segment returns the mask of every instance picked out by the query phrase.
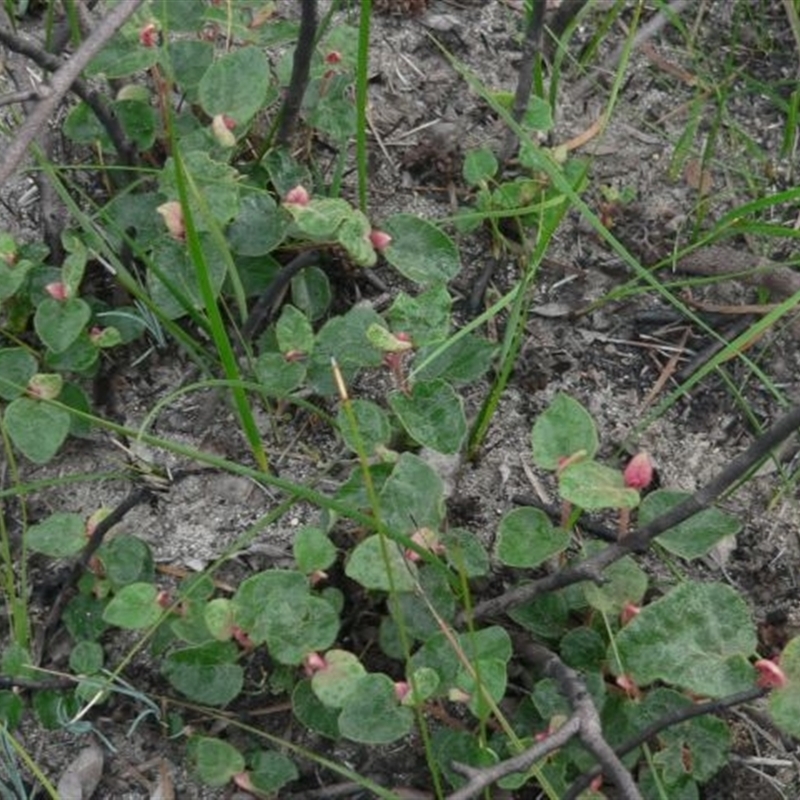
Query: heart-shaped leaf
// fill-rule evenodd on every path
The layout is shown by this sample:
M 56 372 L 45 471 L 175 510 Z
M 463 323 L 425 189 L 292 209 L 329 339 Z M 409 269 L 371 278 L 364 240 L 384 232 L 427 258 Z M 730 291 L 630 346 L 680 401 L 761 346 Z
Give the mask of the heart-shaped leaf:
M 36 332 L 49 349 L 56 353 L 63 352 L 77 339 L 91 318 L 91 310 L 88 304 L 79 298 L 72 298 L 62 301 L 47 297 L 38 305 L 34 319 L 34 325 Z
M 10 403 L 5 411 L 4 420 L 9 435 L 13 443 L 28 459 L 38 464 L 45 464 L 54 457 L 69 433 L 70 425 L 70 414 L 63 410 L 26 397 L 19 397 Z

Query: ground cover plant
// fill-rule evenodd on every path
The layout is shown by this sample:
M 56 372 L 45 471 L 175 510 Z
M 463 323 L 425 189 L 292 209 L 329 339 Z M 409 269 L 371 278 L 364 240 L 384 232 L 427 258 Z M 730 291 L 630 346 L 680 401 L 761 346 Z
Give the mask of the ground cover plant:
M 127 735 L 177 744 L 198 786 L 240 789 L 256 797 L 327 796 L 333 791 L 391 798 L 503 796 L 693 798 L 731 762 L 740 710 L 754 708 L 787 739 L 798 736 L 800 644 L 790 633 L 768 636 L 744 590 L 706 565 L 749 521 L 726 507 L 771 462 L 775 499 L 796 493 L 796 466 L 778 453 L 800 425 L 800 410 L 753 344 L 791 324 L 800 288 L 791 267 L 737 259 L 725 238 L 763 236 L 780 245 L 797 237 L 787 220 L 798 199 L 794 188 L 762 194 L 749 173 L 751 198 L 713 215 L 708 188 L 723 130 L 751 154 L 758 145 L 725 119 L 733 79 L 770 99 L 780 115 L 785 152 L 796 148 L 796 95 L 779 82 L 754 84 L 742 66 L 692 77 L 685 129 L 668 169 L 698 191 L 687 241 L 668 251 L 658 237 L 627 236 L 637 206 L 626 186 L 600 186 L 582 148 L 616 116 L 633 51 L 669 22 L 684 45 L 693 37 L 681 2 L 612 6 L 566 1 L 547 19 L 543 2 L 513 13 L 521 56 L 517 86 L 495 87 L 469 65 L 446 19 L 426 17 L 430 48 L 503 135 L 448 150 L 437 142 L 406 155 L 408 173 L 446 184 L 456 206 L 435 218 L 407 208 L 376 210 L 369 138 L 385 149 L 369 108 L 372 5 L 304 1 L 281 12 L 274 4 L 124 0 L 99 6 L 96 27 L 85 31 L 78 3 L 64 3 L 62 24 L 50 33 L 70 39 L 73 53 L 63 62 L 8 29 L 1 42 L 54 74 L 51 93 L 16 98 L 34 102 L 0 166 L 5 181 L 29 146 L 30 167 L 55 193 L 67 223 L 36 240 L 5 231 L 0 238 L 0 399 L 4 460 L 0 523 L 0 579 L 6 609 L 0 670 L 0 785 L 10 797 L 91 795 L 103 775 L 103 757 L 120 746 L 109 737 L 109 715 L 123 716 Z M 645 296 L 717 342 L 689 371 L 671 356 L 637 414 L 600 422 L 589 397 L 554 389 L 515 434 L 539 496 L 521 498 L 481 526 L 457 521 L 454 487 L 487 457 L 525 359 L 532 317 L 564 317 L 563 304 L 540 302 L 553 250 L 572 216 L 619 261 L 626 277 L 571 313 L 570 325 Z M 197 568 L 172 568 L 159 559 L 157 537 L 130 517 L 148 506 L 154 519 L 193 480 L 205 487 L 232 476 L 270 493 L 270 502 Z M 751 428 L 722 465 L 689 490 L 667 480 L 644 445 L 648 429 L 714 377 Z M 597 124 L 559 147 L 552 141 L 565 81 L 596 81 L 598 64 L 613 74 Z M 743 325 L 722 332 L 709 304 L 693 295 L 721 279 L 721 257 L 759 292 Z M 173 359 L 184 376 L 129 412 L 119 379 Z M 92 744 L 65 769 L 56 770 L 25 744 L 31 726 Z M 75 170 L 33 140 L 69 90 L 76 95 L 59 118 L 76 155 Z M 109 471 L 45 472 L 92 446 L 118 450 L 125 467 Z M 280 524 L 291 529 L 284 551 L 265 561 L 242 561 Z M 89 484 L 92 505 L 34 500 L 80 482 Z M 196 400 L 189 439 L 171 434 L 163 419 Z M 463 287 L 471 241 L 493 255 Z M 236 449 L 209 448 L 205 434 L 219 421 Z M 626 28 L 619 52 L 599 56 L 611 28 Z M 388 764 L 378 773 L 351 765 L 353 752 Z M 713 120 L 698 154 L 697 137 L 713 94 Z M 5 3 L 9 19 L 24 24 L 27 4 Z M 779 18 L 800 31 L 796 7 L 787 1 Z M 389 13 L 421 12 L 423 4 L 387 4 Z M 407 753 L 402 772 L 392 766 L 392 747 Z M 657 262 L 669 263 L 694 277 L 676 279 Z M 285 453 L 295 450 L 306 471 L 297 474 Z M 510 281 L 496 272 L 503 259 L 515 266 Z M 109 484 L 124 487 L 115 504 L 105 499 Z M 56 4 L 45 4 L 42 20 L 56 20 Z M 754 23 L 742 5 L 735 25 Z M 164 772 L 152 794 L 172 786 Z

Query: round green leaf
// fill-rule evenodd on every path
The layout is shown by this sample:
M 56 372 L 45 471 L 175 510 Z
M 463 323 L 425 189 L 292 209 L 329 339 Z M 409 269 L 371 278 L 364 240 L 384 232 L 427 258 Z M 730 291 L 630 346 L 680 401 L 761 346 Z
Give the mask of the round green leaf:
M 62 558 L 77 554 L 87 543 L 86 524 L 83 518 L 77 514 L 62 512 L 56 512 L 42 522 L 29 528 L 25 535 L 25 541 L 28 548 L 33 551 L 55 558 Z
M 212 642 L 195 647 L 187 648 L 171 653 L 163 663 L 162 670 L 172 686 L 195 702 L 213 705 L 225 705 L 239 695 L 243 685 L 243 670 L 240 665 L 232 663 L 237 656 L 237 648 L 233 643 L 221 642 Z
M 259 47 L 248 46 L 235 49 L 225 54 L 212 64 L 200 81 L 199 88 L 199 98 L 205 112 L 211 117 L 222 113 L 230 117 L 239 125 L 246 123 L 262 108 L 266 105 L 270 95 L 276 95 L 277 90 L 270 86 L 271 69 L 265 54 Z
M 389 394 L 389 404 L 410 436 L 421 445 L 444 454 L 453 454 L 459 451 L 467 434 L 467 428 L 462 399 L 450 385 L 439 379 L 431 381 L 415 383 L 409 395 L 399 391 Z
M 376 404 L 370 401 L 361 399 L 356 399 L 350 402 L 350 408 L 354 421 L 353 425 L 350 415 L 344 407 L 340 407 L 337 413 L 337 422 L 346 446 L 355 453 L 359 452 L 360 446 L 367 455 L 373 455 L 377 446 L 388 445 L 392 432 L 391 424 L 388 416 L 384 410 Z
M 562 498 L 585 510 L 635 508 L 639 502 L 639 492 L 626 487 L 622 473 L 593 461 L 583 460 L 569 465 L 559 474 L 559 493 Z
M 311 688 L 311 680 L 303 680 L 297 684 L 292 694 L 292 710 L 295 717 L 307 728 L 332 739 L 339 739 L 338 718 L 340 711 L 339 707 L 333 708 L 324 705 Z
M 250 756 L 250 766 L 249 777 L 254 787 L 260 791 L 269 794 L 276 792 L 289 782 L 296 780 L 299 776 L 298 770 L 293 761 L 280 752 L 260 750 Z
M 498 161 L 492 150 L 487 147 L 476 150 L 469 151 L 465 156 L 463 168 L 463 176 L 468 185 L 472 186 L 476 186 L 492 178 L 497 173 L 498 167 Z
M 245 770 L 245 759 L 233 746 L 218 739 L 206 737 L 199 737 L 190 741 L 190 753 L 199 777 L 205 783 L 213 787 L 221 787 L 229 783 L 232 778 Z
M 248 194 L 242 198 L 239 212 L 227 230 L 227 237 L 233 251 L 241 256 L 261 256 L 269 254 L 281 243 L 285 235 L 286 225 L 274 199 L 269 194 Z
M 296 352 L 307 354 L 312 351 L 314 343 L 314 332 L 307 315 L 288 303 L 284 307 L 276 324 L 276 336 L 281 353 Z
M 227 598 L 214 598 L 205 605 L 203 616 L 207 627 L 216 640 L 226 641 L 230 639 L 234 625 L 234 610 L 233 603 Z
M 351 694 L 355 691 L 360 680 L 367 672 L 357 657 L 352 653 L 341 650 L 330 650 L 325 655 L 326 667 L 315 673 L 311 680 L 312 689 L 321 702 L 331 708 L 340 708 L 344 706 Z
M 744 599 L 732 588 L 724 584 L 687 582 L 680 585 L 658 600 L 644 607 L 617 635 L 615 652 L 609 651 L 609 663 L 617 664 L 617 652 L 624 671 L 640 685 L 648 685 L 658 680 L 710 697 L 720 697 L 747 689 L 754 684 L 754 670 L 747 659 L 755 650 L 757 643 L 753 621 Z
M 408 560 L 395 542 L 376 534 L 363 540 L 352 552 L 345 569 L 347 576 L 361 584 L 364 588 L 387 591 L 412 591 L 416 582 L 416 566 Z
M 340 623 L 337 611 L 328 601 L 319 597 L 310 595 L 301 603 L 279 600 L 266 610 L 266 643 L 273 658 L 284 664 L 299 665 L 309 652 L 326 650 L 335 642 Z
M 69 657 L 69 662 L 70 668 L 75 674 L 90 675 L 97 673 L 102 668 L 104 660 L 104 653 L 103 648 L 98 642 L 85 641 L 81 641 L 76 643 L 70 652 Z
M 593 458 L 599 446 L 598 436 L 592 417 L 580 403 L 563 393 L 558 393 L 550 405 L 538 418 L 533 427 L 531 437 L 534 461 L 541 469 L 556 470 L 562 460 L 583 451 L 588 459 Z
M 293 278 L 291 284 L 292 302 L 312 320 L 319 320 L 328 310 L 332 297 L 332 293 L 328 276 L 321 268 L 311 266 L 304 269 Z
M 70 414 L 64 410 L 47 405 L 43 402 L 24 397 L 19 397 L 11 402 L 5 410 L 4 420 L 9 436 L 17 448 L 31 461 L 38 464 L 45 464 L 53 458 L 69 433 L 70 425 Z
M 13 400 L 23 394 L 30 380 L 37 373 L 37 363 L 35 358 L 26 350 L 22 348 L 6 348 L 0 350 L 0 399 L 8 401 Z M 0 266 L 4 263 L 0 260 Z
M 381 228 L 393 238 L 390 245 L 382 251 L 387 261 L 407 278 L 422 285 L 447 282 L 459 273 L 461 266 L 458 251 L 454 242 L 438 228 L 430 222 L 409 214 L 398 214 L 389 218 Z
M 103 544 L 98 550 L 96 556 L 103 566 L 106 577 L 114 590 L 133 583 L 152 583 L 155 578 L 155 564 L 151 549 L 143 540 L 136 536 L 125 534 L 118 534 Z
M 316 570 L 323 570 L 329 567 L 334 561 L 336 557 L 336 548 L 322 529 L 314 526 L 305 526 L 298 531 L 294 538 L 293 545 L 293 554 L 299 570 L 308 575 Z
M 80 335 L 91 318 L 91 310 L 88 304 L 79 298 L 71 298 L 61 302 L 47 296 L 38 306 L 34 318 L 34 328 L 41 339 L 54 353 L 59 353 L 67 349 Z
M 546 513 L 536 508 L 523 507 L 509 511 L 501 521 L 498 531 L 497 554 L 498 558 L 509 566 L 527 568 L 535 567 L 566 549 L 570 540 L 570 534 L 563 529 L 554 527 Z
M 0 303 L 15 295 L 23 284 L 30 270 L 33 266 L 32 261 L 22 260 L 12 266 L 0 257 Z
M 155 141 L 158 124 L 155 111 L 147 101 L 127 99 L 115 101 L 112 105 L 112 110 L 116 115 L 127 138 L 141 151 L 149 150 Z
M 703 510 L 658 536 L 656 541 L 667 550 L 682 558 L 689 560 L 704 556 L 724 537 L 737 534 L 741 529 L 741 523 L 737 518 L 716 508 L 712 507 Z M 665 513 L 689 497 L 689 493 L 672 490 L 656 490 L 645 497 L 638 512 L 638 525 L 643 526 Z
M 626 556 L 608 567 L 602 572 L 606 582 L 599 586 L 589 582 L 581 583 L 587 601 L 592 607 L 609 615 L 618 615 L 623 609 L 627 603 L 638 605 L 644 596 L 648 583 L 647 575 L 632 558 Z
M 300 361 L 287 361 L 282 353 L 266 352 L 259 355 L 255 367 L 255 373 L 266 394 L 276 397 L 286 397 L 302 384 L 307 371 L 306 365 Z
M 103 615 L 104 621 L 119 628 L 130 629 L 139 629 L 153 626 L 160 618 L 163 611 L 157 600 L 159 590 L 151 583 L 133 583 L 122 588 L 112 599 L 107 606 Z
M 369 674 L 362 677 L 345 705 L 339 718 L 339 727 L 342 735 L 352 741 L 370 744 L 387 744 L 405 736 L 412 730 L 414 718 L 412 710 L 398 704 L 393 681 L 388 676 L 381 674 Z
M 384 523 L 391 529 L 406 532 L 425 527 L 435 531 L 439 529 L 445 517 L 443 481 L 439 475 L 426 461 L 411 453 L 402 453 L 380 492 L 381 508 Z

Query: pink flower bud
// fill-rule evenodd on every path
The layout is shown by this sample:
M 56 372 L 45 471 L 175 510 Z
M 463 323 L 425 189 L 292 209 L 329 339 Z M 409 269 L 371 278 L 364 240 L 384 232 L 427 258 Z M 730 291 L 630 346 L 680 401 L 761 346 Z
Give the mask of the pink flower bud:
M 68 299 L 69 295 L 66 285 L 62 282 L 54 282 L 46 285 L 45 290 L 52 298 L 58 301 L 64 301 Z
M 232 148 L 236 143 L 236 137 L 225 121 L 224 115 L 218 114 L 213 117 L 211 128 L 213 136 L 219 145 L 226 148 Z
M 390 245 L 392 238 L 390 235 L 383 231 L 374 228 L 369 235 L 369 240 L 372 245 L 377 251 L 381 251 Z
M 236 121 L 231 117 L 227 115 L 222 115 L 223 122 L 228 130 L 233 131 L 236 126 Z
M 394 688 L 396 699 L 397 697 L 398 702 L 402 702 L 411 690 L 409 683 L 405 681 L 396 681 L 394 684 Z
M 243 771 L 232 776 L 232 779 L 235 785 L 244 792 L 253 793 L 258 791 L 253 783 L 249 772 Z
M 255 646 L 252 640 L 249 636 L 248 633 L 238 626 L 234 625 L 231 630 L 231 636 L 244 650 L 248 651 L 253 650 Z
M 643 451 L 635 455 L 628 464 L 623 473 L 624 477 L 625 485 L 629 488 L 640 490 L 649 486 L 653 478 L 653 465 L 649 455 Z
M 616 679 L 616 684 L 625 691 L 628 697 L 632 699 L 637 699 L 641 696 L 641 692 L 633 679 L 629 675 L 621 674 Z
M 307 190 L 302 185 L 298 185 L 287 192 L 284 201 L 287 204 L 292 204 L 302 206 L 307 206 L 310 201 L 310 196 Z
M 150 48 L 157 46 L 160 42 L 160 34 L 155 23 L 151 22 L 142 28 L 139 33 L 139 41 L 142 46 Z
M 332 65 L 338 64 L 342 61 L 342 57 L 341 52 L 333 50 L 326 54 L 325 58 L 325 62 Z
M 156 209 L 158 213 L 162 216 L 170 236 L 179 241 L 184 241 L 186 232 L 182 209 L 180 203 L 176 201 L 170 201 L 163 204 Z
M 620 621 L 622 626 L 624 626 L 630 622 L 633 618 L 639 614 L 641 610 L 640 607 L 630 602 L 626 602 L 620 613 Z
M 756 685 L 762 688 L 782 688 L 786 686 L 788 681 L 786 676 L 782 669 L 775 661 L 768 659 L 759 659 L 754 665 L 758 673 Z
M 304 657 L 303 662 L 304 671 L 309 678 L 314 674 L 323 670 L 327 667 L 327 663 L 324 658 L 318 652 L 311 652 Z
M 311 572 L 308 577 L 311 586 L 316 586 L 326 581 L 329 577 L 328 573 L 323 570 L 318 569 Z

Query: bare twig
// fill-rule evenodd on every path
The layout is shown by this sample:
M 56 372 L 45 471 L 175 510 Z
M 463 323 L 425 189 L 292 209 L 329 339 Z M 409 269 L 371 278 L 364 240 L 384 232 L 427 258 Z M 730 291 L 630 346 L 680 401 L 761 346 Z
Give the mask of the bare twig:
M 108 15 L 102 19 L 98 25 L 69 60 L 53 75 L 50 94 L 39 102 L 36 107 L 16 133 L 14 139 L 6 150 L 3 161 L 0 165 L 0 185 L 4 185 L 18 167 L 31 143 L 54 112 L 60 102 L 89 62 L 108 42 L 114 34 L 135 11 L 142 4 L 143 0 L 121 0 Z
M 531 600 L 539 595 L 583 581 L 589 580 L 600 583 L 604 569 L 624 556 L 634 552 L 644 552 L 658 535 L 686 520 L 708 507 L 726 491 L 765 459 L 773 449 L 800 427 L 800 405 L 793 407 L 771 427 L 754 441 L 748 449 L 735 458 L 707 484 L 690 497 L 664 514 L 629 535 L 623 540 L 568 569 L 561 570 L 545 577 L 517 587 L 499 596 L 477 604 L 473 610 L 473 618 L 478 619 L 497 614 Z
M 700 716 L 716 713 L 757 699 L 765 695 L 768 690 L 758 687 L 754 687 L 723 698 L 700 703 L 692 703 L 688 701 L 686 706 L 670 712 L 643 729 L 615 749 L 616 755 L 621 758 L 641 745 L 657 736 L 661 731 Z M 596 776 L 602 772 L 602 767 L 596 767 L 581 776 L 574 782 L 562 800 L 576 800 Z
M 546 755 L 563 746 L 574 736 L 578 736 L 582 743 L 599 761 L 599 770 L 614 783 L 622 800 L 641 800 L 641 796 L 630 773 L 604 738 L 600 718 L 590 694 L 579 674 L 567 666 L 551 651 L 522 634 L 514 636 L 515 648 L 521 657 L 544 676 L 553 678 L 572 709 L 572 716 L 560 727 L 551 733 L 543 740 L 517 756 L 486 768 L 478 768 L 457 764 L 453 768 L 470 779 L 467 785 L 448 796 L 447 800 L 467 800 L 477 796 L 480 791 L 508 774 L 525 771 Z
M 297 120 L 310 75 L 310 64 L 314 49 L 317 26 L 317 0 L 301 0 L 301 20 L 298 41 L 294 52 L 292 73 L 284 102 L 281 111 L 280 125 L 275 142 L 280 146 L 288 145 L 294 132 Z
M 524 38 L 512 113 L 512 117 L 517 124 L 521 123 L 529 103 L 532 88 L 536 59 L 541 56 L 545 10 L 547 5 L 543 2 L 533 2 Z M 500 155 L 501 164 L 507 162 L 513 155 L 518 143 L 517 134 L 509 128 Z
M 71 88 L 76 95 L 88 105 L 108 134 L 123 164 L 133 165 L 133 150 L 131 144 L 127 141 L 118 118 L 109 112 L 104 98 L 81 79 L 76 77 Z M 56 72 L 63 67 L 65 62 L 52 54 L 41 49 L 33 43 L 16 35 L 10 31 L 0 28 L 0 42 L 14 52 L 25 56 L 42 68 L 50 72 Z M 42 86 L 29 99 L 34 100 L 48 97 L 50 90 L 48 86 Z

